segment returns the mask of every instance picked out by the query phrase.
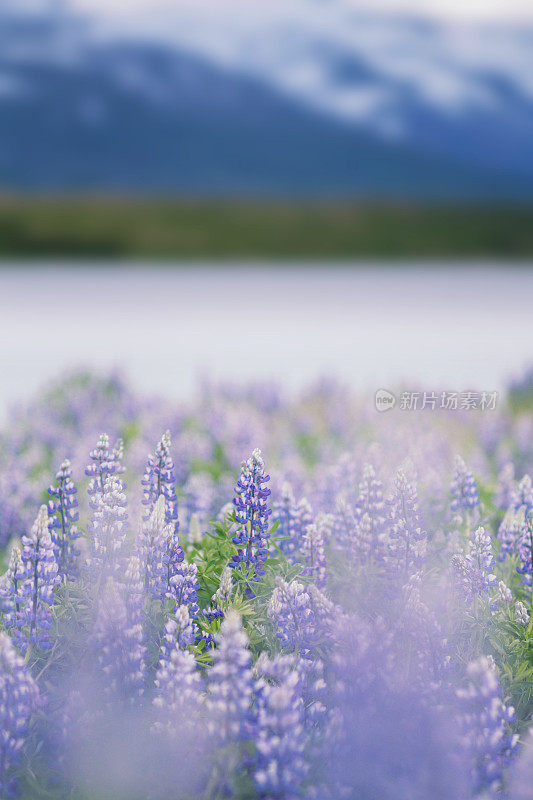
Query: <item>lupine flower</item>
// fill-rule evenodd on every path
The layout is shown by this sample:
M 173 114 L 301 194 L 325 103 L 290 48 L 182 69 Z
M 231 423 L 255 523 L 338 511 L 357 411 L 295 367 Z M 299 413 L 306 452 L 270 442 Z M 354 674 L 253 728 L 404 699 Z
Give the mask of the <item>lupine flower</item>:
M 87 466 L 84 473 L 91 479 L 87 490 L 90 498 L 90 503 L 92 508 L 98 508 L 98 499 L 102 495 L 107 477 L 117 472 L 117 465 L 119 468 L 119 472 L 123 471 L 116 461 L 116 457 L 120 452 L 110 450 L 109 436 L 104 433 L 100 437 L 95 448 L 89 453 L 92 463 Z
M 377 619 L 370 624 L 356 617 L 346 617 L 338 622 L 334 645 L 328 667 L 330 678 L 332 713 L 324 734 L 323 752 L 318 764 L 326 766 L 315 798 L 375 798 L 381 800 L 467 800 L 468 775 L 457 739 L 457 724 L 433 698 L 432 703 L 420 695 L 419 685 L 403 680 L 403 648 L 396 649 L 398 639 L 388 630 L 384 621 Z
M 326 569 L 326 558 L 324 548 L 324 542 L 321 530 L 317 524 L 308 525 L 304 538 L 302 548 L 302 554 L 304 565 L 302 573 L 304 576 L 309 577 L 315 582 L 317 587 L 322 590 L 325 588 L 327 578 Z
M 405 647 L 410 656 L 405 665 L 410 667 L 408 672 L 412 686 L 417 686 L 421 696 L 431 695 L 449 676 L 451 657 L 447 639 L 435 612 L 422 601 L 420 591 L 421 573 L 414 573 L 402 588 L 402 596 L 400 600 L 400 617 L 394 628 L 394 639 L 398 655 Z
M 16 797 L 17 793 L 17 784 L 15 770 L 21 760 L 25 739 L 28 732 L 30 718 L 39 701 L 38 689 L 22 658 L 15 650 L 7 634 L 0 631 L 0 798 Z
M 227 610 L 229 607 L 234 587 L 233 587 L 232 568 L 228 565 L 223 571 L 219 587 L 216 592 L 212 595 L 210 607 L 202 609 L 202 614 L 208 622 L 212 622 L 218 619 L 223 619 Z M 211 635 L 204 632 L 203 637 L 205 640 L 205 646 L 210 648 L 214 646 L 214 641 Z
M 119 576 L 123 569 L 122 561 L 124 556 L 126 533 L 126 524 L 128 517 L 126 506 L 126 497 L 121 479 L 114 474 L 110 474 L 105 479 L 103 491 L 94 494 L 94 510 L 90 527 L 91 543 L 91 552 L 89 560 L 89 567 L 99 580 L 112 576 Z
M 504 581 L 499 580 L 497 584 L 497 593 L 495 601 L 498 606 L 505 605 L 509 605 L 513 600 L 512 592 L 507 586 Z
M 369 515 L 365 512 L 362 516 L 356 515 L 352 507 L 341 498 L 338 498 L 334 518 L 334 547 L 352 558 L 359 563 L 363 563 L 369 558 L 372 548 L 372 523 Z
M 455 572 L 457 583 L 467 602 L 472 602 L 476 598 L 486 598 L 489 593 L 496 585 L 496 577 L 493 572 L 495 565 L 490 534 L 485 528 L 480 527 L 471 533 L 470 538 L 468 555 L 455 555 L 452 560 L 452 566 Z M 494 610 L 496 604 L 492 603 L 491 606 Z
M 193 644 L 198 635 L 198 630 L 193 618 L 190 613 L 188 606 L 182 604 L 176 610 L 173 618 L 169 619 L 166 624 L 161 647 L 159 663 L 162 665 L 168 661 L 173 650 L 176 648 L 183 650 L 187 648 L 190 644 Z
M 468 511 L 476 509 L 479 505 L 479 498 L 477 486 L 472 473 L 467 467 L 461 456 L 456 456 L 455 460 L 451 486 L 452 500 L 451 507 L 452 511 Z
M 240 615 L 235 611 L 231 610 L 224 619 L 216 639 L 217 645 L 213 657 L 214 663 L 210 671 L 208 680 L 209 704 L 213 715 L 216 734 L 222 743 L 242 741 L 249 736 L 253 722 L 252 701 L 254 688 L 251 665 L 251 658 L 246 634 L 243 630 Z
M 264 682 L 258 698 L 257 729 L 255 740 L 257 759 L 253 775 L 255 785 L 261 797 L 282 800 L 296 800 L 301 797 L 300 789 L 307 770 L 304 753 L 303 705 L 299 690 L 299 676 L 288 660 L 278 660 L 273 670 L 269 670 L 267 662 L 263 662 L 263 672 L 267 674 L 269 680 Z
M 282 647 L 307 655 L 312 648 L 329 635 L 329 626 L 332 622 L 335 610 L 333 604 L 313 585 L 307 586 L 297 581 L 287 582 L 280 580 L 271 597 L 268 608 L 268 615 L 275 625 L 277 635 Z
M 526 742 L 515 769 L 512 771 L 510 783 L 509 800 L 531 800 L 531 791 L 533 776 L 533 737 L 530 733 Z
M 219 586 L 212 599 L 222 609 L 227 609 L 231 600 L 234 588 L 233 584 L 232 569 L 227 565 L 223 570 Z
M 279 526 L 276 535 L 284 538 L 280 546 L 290 562 L 295 563 L 298 559 L 306 529 L 313 521 L 313 515 L 311 507 L 306 498 L 302 498 L 299 502 L 296 502 L 290 484 L 286 483 L 282 486 L 281 501 L 273 505 L 273 521 L 279 521 Z
M 177 643 L 168 654 L 160 660 L 156 674 L 155 683 L 156 694 L 152 703 L 158 712 L 158 718 L 152 729 L 154 733 L 167 736 L 176 737 L 190 736 L 190 728 L 197 725 L 205 706 L 201 678 L 193 654 L 182 649 Z
M 516 512 L 521 506 L 525 506 L 527 512 L 533 509 L 533 487 L 531 477 L 526 474 L 520 481 L 511 494 L 509 505 Z
M 533 488 L 530 476 L 526 474 L 511 493 L 508 509 L 499 527 L 498 536 L 500 543 L 500 549 L 498 560 L 503 561 L 509 555 L 517 554 L 522 542 L 527 539 L 527 522 L 528 514 L 533 511 Z
M 149 518 L 143 521 L 138 543 L 140 556 L 144 571 L 144 587 L 154 599 L 163 600 L 169 588 L 168 583 L 169 579 L 167 557 L 170 542 L 174 535 L 173 526 L 166 523 L 165 516 L 165 501 L 161 494 L 156 502 Z
M 145 656 L 142 620 L 139 613 L 139 601 L 137 592 L 130 593 L 127 588 L 116 583 L 112 578 L 108 578 L 107 582 L 99 599 L 98 610 L 91 642 L 96 661 L 98 678 L 103 692 L 108 702 L 125 706 L 137 703 L 144 690 Z
M 183 500 L 181 504 L 181 512 L 184 516 L 187 525 L 190 529 L 192 515 L 196 515 L 199 521 L 203 524 L 210 519 L 210 511 L 214 504 L 217 494 L 216 487 L 212 477 L 207 472 L 198 472 L 191 475 L 188 479 L 186 483 L 182 488 Z
M 280 500 L 273 504 L 272 518 L 273 522 L 278 522 L 277 536 L 285 538 L 288 542 L 292 535 L 291 528 L 296 509 L 296 504 L 293 491 L 291 486 L 287 481 L 282 485 Z M 287 544 L 282 541 L 282 548 Z
M 497 487 L 496 491 L 495 502 L 496 507 L 501 510 L 506 510 L 511 503 L 513 493 L 515 489 L 515 473 L 514 464 L 509 462 L 502 468 L 498 475 Z
M 517 624 L 518 624 L 524 627 L 528 627 L 530 619 L 529 613 L 525 605 L 521 601 L 517 600 L 515 603 L 515 617 Z
M 72 472 L 69 459 L 64 459 L 56 475 L 57 486 L 50 485 L 48 492 L 52 498 L 48 504 L 50 519 L 49 525 L 60 576 L 64 579 L 73 579 L 76 574 L 75 558 L 80 554 L 74 543 L 81 535 L 75 524 L 79 518 L 78 510 L 77 489 L 71 480 Z
M 60 580 L 48 523 L 48 514 L 47 507 L 42 505 L 29 535 L 22 537 L 22 548 L 21 559 L 24 565 L 24 579 L 19 585 L 15 601 L 20 607 L 17 623 L 18 631 L 15 639 L 24 652 L 30 642 L 44 650 L 52 645 L 49 633 L 52 623 L 51 607 L 54 602 L 54 589 Z
M 19 620 L 20 604 L 20 586 L 25 577 L 25 567 L 21 557 L 21 550 L 17 547 L 13 547 L 11 551 L 8 568 L 6 572 L 0 579 L 0 611 L 2 615 L 4 626 L 9 629 L 17 625 Z
M 192 513 L 189 522 L 188 536 L 188 540 L 190 544 L 199 544 L 202 539 L 202 531 L 200 525 L 200 521 L 198 516 L 196 513 Z
M 519 546 L 524 537 L 527 528 L 526 517 L 527 510 L 525 506 L 521 506 L 515 512 L 514 508 L 510 507 L 500 525 L 498 532 L 498 539 L 500 543 L 500 548 L 498 556 L 498 561 L 504 561 L 507 557 L 518 553 Z
M 198 579 L 198 568 L 196 564 L 183 560 L 174 566 L 173 573 L 170 578 L 168 590 L 166 596 L 174 600 L 177 606 L 184 605 L 188 605 L 191 615 L 195 616 L 198 614 L 197 593 L 200 587 Z
M 40 494 L 31 485 L 28 479 L 28 465 L 21 463 L 19 459 L 6 461 L 8 463 L 2 463 L 2 452 L 0 448 L 0 548 L 4 548 L 12 538 L 19 538 L 31 523 L 31 514 L 30 510 L 38 501 Z
M 236 521 L 241 526 L 232 540 L 238 547 L 237 553 L 233 555 L 229 565 L 233 568 L 241 566 L 247 574 L 253 567 L 252 581 L 256 583 L 265 572 L 263 564 L 268 557 L 268 519 L 271 512 L 267 505 L 267 500 L 271 490 L 265 487 L 270 478 L 265 472 L 264 465 L 260 450 L 256 449 L 248 460 L 243 463 L 241 473 L 235 488 L 236 496 L 233 501 L 236 509 Z
M 482 657 L 467 666 L 468 687 L 456 691 L 463 710 L 461 723 L 464 733 L 465 744 L 471 754 L 474 792 L 487 791 L 495 793 L 501 789 L 504 768 L 508 765 L 516 753 L 518 744 L 518 735 L 512 734 L 511 727 L 515 719 L 514 707 L 506 706 L 501 697 L 501 689 L 493 660 L 487 657 Z
M 114 467 L 114 474 L 122 474 L 126 471 L 126 467 L 124 466 L 122 462 L 124 454 L 124 445 L 123 440 L 119 438 L 116 443 L 112 451 L 112 460 Z
M 366 464 L 363 469 L 363 477 L 359 485 L 359 494 L 355 509 L 356 519 L 361 520 L 366 513 L 370 521 L 370 531 L 372 544 L 371 551 L 374 557 L 380 558 L 383 544 L 382 540 L 385 530 L 386 524 L 385 505 L 383 495 L 383 486 L 381 481 L 377 476 L 374 467 L 370 464 Z
M 418 502 L 416 488 L 409 483 L 403 470 L 399 470 L 397 474 L 394 493 L 389 502 L 390 506 L 389 554 L 388 559 L 394 571 L 399 572 L 406 578 L 411 573 L 421 567 L 425 557 L 425 546 L 427 535 L 421 528 L 418 510 Z
M 143 504 L 146 506 L 145 519 L 149 518 L 159 497 L 163 495 L 165 502 L 165 517 L 167 524 L 172 524 L 177 538 L 179 526 L 177 498 L 175 484 L 175 467 L 170 453 L 171 441 L 170 434 L 168 430 L 163 436 L 157 446 L 154 454 L 148 456 L 145 472 L 141 482 L 144 488 Z
M 519 565 L 516 570 L 522 577 L 522 582 L 527 592 L 531 592 L 533 579 L 533 512 L 529 511 L 525 519 L 526 524 L 522 528 L 520 540 L 518 541 L 517 552 L 519 561 Z
M 284 550 L 290 563 L 296 563 L 300 558 L 305 532 L 308 526 L 314 522 L 314 517 L 312 507 L 305 496 L 296 504 L 291 524 L 291 537 Z

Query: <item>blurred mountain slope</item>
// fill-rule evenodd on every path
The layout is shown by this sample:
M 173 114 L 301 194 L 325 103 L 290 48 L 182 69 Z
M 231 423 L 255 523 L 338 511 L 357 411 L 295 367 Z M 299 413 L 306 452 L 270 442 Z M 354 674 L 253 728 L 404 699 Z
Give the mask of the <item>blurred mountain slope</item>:
M 423 87 L 407 74 L 415 68 L 378 68 L 367 51 L 319 34 L 316 39 L 283 43 L 283 52 L 291 51 L 290 64 L 273 47 L 272 56 L 223 64 L 208 52 L 185 50 L 181 44 L 153 38 L 106 36 L 60 4 L 29 13 L 5 5 L 0 17 L 0 187 L 12 189 L 110 189 L 140 192 L 161 192 L 324 195 L 333 194 L 390 196 L 523 198 L 532 195 L 533 159 L 533 105 L 526 86 L 518 85 L 516 76 L 471 68 L 466 84 L 451 69 L 445 82 L 446 65 L 440 63 Z M 416 39 L 421 23 L 410 19 L 405 46 Z M 301 77 L 312 63 L 314 81 Z M 441 81 L 441 91 L 430 94 Z

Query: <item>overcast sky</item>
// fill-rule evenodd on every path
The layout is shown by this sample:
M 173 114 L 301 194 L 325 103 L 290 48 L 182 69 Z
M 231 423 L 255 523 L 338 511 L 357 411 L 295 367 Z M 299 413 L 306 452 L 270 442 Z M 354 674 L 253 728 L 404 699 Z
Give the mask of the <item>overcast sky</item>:
M 308 5 L 331 2 L 362 8 L 367 7 L 404 12 L 409 11 L 421 12 L 446 18 L 497 20 L 533 19 L 533 0 L 309 0 Z M 292 4 L 286 0 L 71 0 L 72 4 L 84 9 L 95 10 L 105 14 L 113 14 L 117 12 L 131 15 L 138 11 L 168 9 L 174 12 L 182 7 L 190 11 L 194 9 L 198 12 L 207 8 L 219 12 L 223 9 L 261 16 L 266 13 L 271 13 L 277 9 L 278 13 L 286 13 Z

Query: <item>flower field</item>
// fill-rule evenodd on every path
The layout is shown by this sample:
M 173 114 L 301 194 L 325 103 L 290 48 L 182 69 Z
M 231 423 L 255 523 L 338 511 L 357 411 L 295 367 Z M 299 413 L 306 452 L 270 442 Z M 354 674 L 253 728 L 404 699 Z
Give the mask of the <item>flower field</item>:
M 178 405 L 136 395 L 121 377 L 78 372 L 62 376 L 7 416 L 0 444 L 0 797 L 82 800 L 444 800 L 533 800 L 533 623 L 532 612 L 533 539 L 533 418 L 529 383 L 517 384 L 495 410 L 376 411 L 372 403 L 332 380 L 320 380 L 295 397 L 276 384 L 201 383 L 194 400 Z

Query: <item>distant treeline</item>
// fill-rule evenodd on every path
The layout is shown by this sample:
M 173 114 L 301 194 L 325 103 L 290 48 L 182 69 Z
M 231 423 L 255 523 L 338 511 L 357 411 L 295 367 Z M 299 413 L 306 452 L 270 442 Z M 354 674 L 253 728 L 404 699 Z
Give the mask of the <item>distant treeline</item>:
M 207 259 L 215 258 L 252 259 L 459 258 L 533 259 L 533 206 L 507 206 L 393 203 L 337 202 L 291 202 L 228 200 L 199 200 L 56 197 L 0 197 L 0 257 L 47 258 Z

